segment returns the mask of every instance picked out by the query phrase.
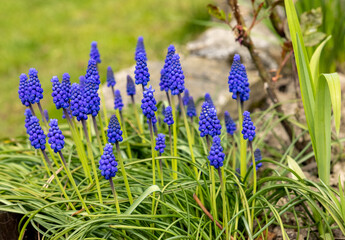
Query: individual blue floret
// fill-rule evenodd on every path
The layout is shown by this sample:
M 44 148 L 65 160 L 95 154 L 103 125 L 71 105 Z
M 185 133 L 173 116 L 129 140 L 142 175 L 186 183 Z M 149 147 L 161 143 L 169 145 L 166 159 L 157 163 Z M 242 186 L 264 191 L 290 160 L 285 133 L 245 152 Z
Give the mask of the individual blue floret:
M 170 89 L 170 86 L 169 75 L 172 58 L 173 57 L 175 53 L 175 49 L 174 45 L 170 45 L 168 48 L 168 51 L 166 56 L 165 63 L 161 71 L 160 83 L 159 83 L 161 92 L 162 91 L 166 91 L 167 93 Z
M 64 148 L 65 140 L 64 142 L 64 137 L 61 130 L 59 128 L 57 119 L 50 119 L 49 126 L 50 126 L 48 134 L 47 133 L 48 138 L 48 142 L 55 153 L 56 153 L 60 151 Z
M 150 80 L 150 76 L 145 58 L 145 57 L 146 56 L 141 53 L 139 53 L 136 64 L 134 74 L 135 72 L 135 84 L 140 85 L 138 84 L 142 84 L 144 86 L 148 85 L 147 84 Z
M 117 164 L 115 156 L 113 152 L 113 146 L 109 143 L 105 145 L 103 153 L 99 162 L 99 168 L 101 171 L 101 175 L 104 176 L 105 179 L 108 180 L 115 176 L 118 170 L 117 168 L 118 162 Z
M 100 55 L 97 47 L 97 43 L 98 42 L 94 41 L 91 43 L 90 58 L 96 59 L 94 60 L 98 63 L 101 63 Z
M 166 146 L 165 143 L 165 135 L 161 133 L 159 134 L 158 135 L 156 139 L 156 143 L 155 150 L 159 152 L 160 154 L 164 153 L 164 150 Z
M 39 123 L 39 119 L 35 116 L 31 116 L 27 124 L 26 123 L 27 129 L 27 134 L 29 135 L 29 139 L 31 143 L 32 146 L 36 149 L 38 149 L 45 150 L 46 138 L 46 136 Z
M 87 105 L 84 98 L 82 94 L 82 92 L 79 86 L 79 84 L 75 83 L 73 83 L 71 89 L 71 98 L 70 107 L 72 114 L 72 115 L 76 117 L 78 121 L 85 120 L 87 120 L 87 111 L 88 113 Z
M 223 153 L 223 149 L 221 145 L 219 136 L 215 136 L 213 139 L 213 142 L 209 153 L 208 160 L 210 161 L 210 165 L 217 169 L 220 167 L 224 166 L 223 165 L 225 154 Z
M 231 117 L 228 111 L 225 111 L 224 114 L 224 118 L 225 122 L 226 130 L 228 134 L 233 135 L 236 130 L 236 124 Z
M 123 104 L 121 95 L 120 90 L 116 89 L 118 90 L 115 90 L 115 96 L 114 105 L 114 109 L 119 109 L 121 112 L 124 106 L 124 104 Z
M 141 106 L 143 113 L 147 118 L 148 119 L 155 117 L 155 112 L 157 111 L 156 102 L 156 101 L 153 94 L 155 90 L 152 87 L 152 86 L 147 87 L 149 88 L 145 87 L 145 90 L 143 94 L 143 98 L 141 102 L 142 102 Z
M 221 125 L 219 120 L 217 117 L 217 113 L 215 108 L 210 107 L 208 103 L 204 102 L 202 106 L 202 109 L 199 118 L 199 126 L 200 136 L 203 137 L 207 135 L 209 135 L 213 137 L 221 134 Z
M 172 59 L 168 77 L 169 77 L 169 86 L 172 95 L 177 95 L 183 93 L 185 89 L 184 82 L 185 77 L 184 76 L 180 62 L 180 58 L 178 54 L 175 54 Z
M 136 94 L 136 90 L 134 82 L 132 78 L 128 75 L 127 76 L 127 95 L 130 96 L 134 96 Z
M 239 95 L 242 102 L 248 100 L 249 98 L 249 94 L 250 90 L 249 88 L 249 84 L 245 67 L 240 61 L 240 56 L 237 54 L 235 54 L 232 66 L 229 75 L 228 80 L 229 88 L 229 92 L 233 93 L 232 97 L 233 99 L 237 99 L 237 95 Z
M 108 65 L 107 72 L 107 86 L 110 87 L 114 87 L 116 83 L 113 71 L 111 67 L 109 66 Z
M 171 106 L 169 106 L 165 108 L 165 112 L 164 117 L 165 117 L 163 121 L 169 126 L 173 124 L 174 124 L 173 116 L 172 111 L 172 110 Z
M 111 143 L 121 142 L 123 139 L 122 135 L 122 131 L 118 120 L 116 116 L 114 115 L 112 115 L 110 119 L 110 120 L 107 132 L 108 142 Z
M 196 110 L 193 98 L 194 97 L 190 96 L 189 99 L 187 107 L 187 116 L 192 118 L 193 117 L 197 116 Z
M 251 122 L 250 113 L 247 111 L 246 110 L 243 114 L 244 117 L 243 122 L 243 129 L 242 131 L 243 137 L 246 141 L 247 138 L 249 141 L 253 141 L 253 140 L 255 136 L 256 135 L 255 130 L 256 129 L 252 121 Z
M 143 59 L 146 61 L 147 61 L 147 57 L 144 45 L 144 40 L 142 36 L 139 36 L 137 42 L 135 53 L 135 61 L 138 61 L 140 53 L 141 54 L 143 55 Z

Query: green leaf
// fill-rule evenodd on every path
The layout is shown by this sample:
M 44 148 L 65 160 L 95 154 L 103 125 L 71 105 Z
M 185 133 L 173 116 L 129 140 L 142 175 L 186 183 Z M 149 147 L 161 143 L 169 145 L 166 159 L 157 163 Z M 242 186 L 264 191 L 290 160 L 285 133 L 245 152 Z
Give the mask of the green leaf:
M 216 6 L 212 4 L 208 4 L 207 6 L 209 14 L 214 17 L 220 20 L 225 22 L 226 21 L 226 17 L 224 11 L 217 6 Z M 231 18 L 231 15 L 230 16 Z
M 310 65 L 311 72 L 312 74 L 312 78 L 315 86 L 317 84 L 317 80 L 319 76 L 319 65 L 321 53 L 324 47 L 327 42 L 331 37 L 332 36 L 328 36 L 317 48 L 313 54 L 311 58 Z
M 135 200 L 132 205 L 128 208 L 124 214 L 126 215 L 130 215 L 136 208 L 146 197 L 152 193 L 157 191 L 161 192 L 160 188 L 156 185 L 152 185 L 143 192 L 140 196 L 140 197 Z
M 345 197 L 343 189 L 341 182 L 341 179 L 339 174 L 338 186 L 339 188 L 340 201 L 341 207 L 341 212 L 343 216 L 342 216 L 345 220 Z
M 301 179 L 306 179 L 306 177 L 302 170 L 294 159 L 289 156 L 287 156 L 287 160 L 289 168 L 293 170 Z M 297 176 L 293 175 L 292 174 L 292 178 L 296 180 L 298 180 Z

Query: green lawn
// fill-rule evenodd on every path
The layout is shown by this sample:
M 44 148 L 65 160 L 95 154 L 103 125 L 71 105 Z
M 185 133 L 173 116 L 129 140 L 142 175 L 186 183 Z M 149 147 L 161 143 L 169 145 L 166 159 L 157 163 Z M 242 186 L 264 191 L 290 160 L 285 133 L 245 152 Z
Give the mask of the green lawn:
M 13 137 L 26 132 L 23 126 L 24 120 L 24 107 L 19 100 L 17 92 L 20 73 L 27 73 L 29 68 L 33 67 L 37 69 L 44 91 L 43 107 L 49 110 L 50 117 L 59 118 L 61 113 L 56 111 L 51 98 L 51 88 L 50 79 L 55 75 L 60 76 L 65 72 L 70 73 L 72 82 L 76 82 L 79 76 L 85 74 L 90 46 L 93 40 L 97 41 L 101 55 L 102 63 L 99 68 L 102 80 L 104 83 L 107 65 L 111 65 L 115 71 L 134 64 L 134 52 L 137 36 L 144 36 L 148 57 L 152 60 L 164 58 L 167 46 L 172 43 L 181 44 L 192 38 L 204 28 L 199 25 L 195 24 L 196 20 L 209 20 L 206 6 L 211 0 L 175 0 L 171 1 L 155 0 L 130 0 L 126 1 L 114 0 L 93 1 L 79 0 L 75 1 L 65 0 L 44 1 L 40 0 L 22 0 L 12 1 L 0 0 L 0 19 L 1 36 L 0 41 L 0 55 L 2 59 L 0 66 L 0 78 L 2 83 L 0 93 L 0 116 L 2 120 L 0 127 L 0 137 Z

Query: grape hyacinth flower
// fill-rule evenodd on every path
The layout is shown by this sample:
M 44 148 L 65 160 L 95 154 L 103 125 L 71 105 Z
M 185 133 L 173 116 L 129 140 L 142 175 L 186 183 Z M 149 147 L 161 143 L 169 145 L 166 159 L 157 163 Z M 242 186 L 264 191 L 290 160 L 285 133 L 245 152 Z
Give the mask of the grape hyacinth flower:
M 30 105 L 29 97 L 28 84 L 28 78 L 26 74 L 22 73 L 19 78 L 20 79 L 18 93 L 20 99 L 23 105 L 25 105 L 27 107 L 31 106 Z
M 139 85 L 140 83 L 143 87 L 146 86 L 150 79 L 150 76 L 145 58 L 145 55 L 141 53 L 139 53 L 136 64 L 134 74 L 135 72 L 135 84 Z
M 48 110 L 45 109 L 44 112 L 44 117 L 47 122 L 49 121 L 49 117 Z
M 136 93 L 135 85 L 133 80 L 128 74 L 127 76 L 127 95 L 130 96 L 134 96 Z
M 59 80 L 57 76 L 53 76 L 52 80 L 51 78 L 52 86 L 52 93 L 53 101 L 56 107 L 56 109 L 64 108 L 68 108 L 70 103 L 69 104 L 70 98 L 70 91 L 68 92 L 63 89 L 62 85 Z
M 172 61 L 172 57 L 173 57 L 175 53 L 175 49 L 174 45 L 170 45 L 168 48 L 167 54 L 165 59 L 165 63 L 161 71 L 160 83 L 159 83 L 161 92 L 162 91 L 164 91 L 168 92 L 170 88 L 170 82 L 169 78 L 170 68 Z
M 223 166 L 223 163 L 225 155 L 223 152 L 223 149 L 221 145 L 219 136 L 215 136 L 213 139 L 213 141 L 210 152 L 209 153 L 208 160 L 210 161 L 210 165 L 217 169 Z
M 187 107 L 187 116 L 191 118 L 195 117 L 196 116 L 197 116 L 196 110 L 193 98 L 194 97 L 190 96 L 189 99 Z
M 143 93 L 142 105 L 141 106 L 143 113 L 148 119 L 153 119 L 151 118 L 155 117 L 155 112 L 157 111 L 156 102 L 156 101 L 153 93 L 156 91 L 152 88 L 151 84 L 148 88 L 146 87 L 145 86 L 145 90 Z
M 48 142 L 51 146 L 55 153 L 57 153 L 63 149 L 64 147 L 65 142 L 64 141 L 64 137 L 61 130 L 59 128 L 57 119 L 50 119 L 50 121 L 49 126 L 50 126 L 48 134 L 47 133 L 48 138 Z
M 187 89 L 184 90 L 184 95 L 182 99 L 183 105 L 186 106 L 188 105 L 189 101 L 189 90 Z
M 141 54 L 143 55 L 143 58 L 146 62 L 147 60 L 147 58 L 145 49 L 144 44 L 144 40 L 142 36 L 139 36 L 137 42 L 135 53 L 135 61 L 138 61 L 140 53 Z
M 99 168 L 101 171 L 102 177 L 103 175 L 106 180 L 109 180 L 116 175 L 117 171 L 118 171 L 117 166 L 118 165 L 116 161 L 115 157 L 113 153 L 113 146 L 109 143 L 105 145 L 103 153 L 99 162 L 100 165 Z
M 255 130 L 256 129 L 250 117 L 250 113 L 247 111 L 246 110 L 243 114 L 244 119 L 243 120 L 243 128 L 242 132 L 243 136 L 243 139 L 248 139 L 250 142 L 253 141 L 253 140 L 255 136 L 256 135 Z
M 29 120 L 26 125 L 27 129 L 27 131 L 26 131 L 29 136 L 29 140 L 30 140 L 32 146 L 36 149 L 41 149 L 42 151 L 45 150 L 46 138 L 46 136 L 39 123 L 39 119 L 35 116 L 31 116 Z
M 240 56 L 237 54 L 235 54 L 229 75 L 228 80 L 229 88 L 229 92 L 233 93 L 232 97 L 233 99 L 237 99 L 237 95 L 239 95 L 241 101 L 243 102 L 249 99 L 249 94 L 250 90 L 249 88 L 249 84 L 245 67 L 240 61 Z
M 174 124 L 173 116 L 172 114 L 172 110 L 171 106 L 169 106 L 165 108 L 165 110 L 164 117 L 165 117 L 163 121 L 169 126 L 172 126 L 170 125 Z
M 166 146 L 165 143 L 165 135 L 161 133 L 159 134 L 158 135 L 156 139 L 156 143 L 155 150 L 159 152 L 159 154 L 165 153 L 164 152 Z
M 122 135 L 122 131 L 118 120 L 116 116 L 114 115 L 112 115 L 110 119 L 110 120 L 107 132 L 108 142 L 111 143 L 121 142 L 123 139 Z
M 64 95 L 63 96 L 65 102 L 69 102 L 70 101 L 71 93 L 71 88 L 70 75 L 68 73 L 64 73 L 62 76 L 61 87 Z
M 111 67 L 109 66 L 108 65 L 107 72 L 107 87 L 114 87 L 116 83 L 113 71 Z
M 97 47 L 97 43 L 98 42 L 94 41 L 91 43 L 90 58 L 95 59 L 95 60 L 97 64 L 100 63 L 101 63 L 100 55 Z
M 213 137 L 221 134 L 221 126 L 220 122 L 217 117 L 217 113 L 215 108 L 209 106 L 209 103 L 205 102 L 204 102 L 202 106 L 202 109 L 199 118 L 199 126 L 200 136 L 203 137 L 209 135 Z
M 261 153 L 260 149 L 257 148 L 254 152 L 255 163 L 256 162 L 261 161 L 262 159 Z M 262 163 L 257 163 L 256 166 L 256 170 L 258 170 L 261 166 L 262 168 Z M 254 163 L 251 163 L 251 167 L 253 164 Z
M 115 111 L 117 109 L 119 109 L 119 111 L 122 111 L 124 104 L 123 104 L 121 95 L 120 90 L 116 89 L 118 90 L 115 90 L 115 94 L 114 107 Z
M 91 75 L 90 77 L 86 79 L 84 92 L 82 92 L 84 100 L 87 106 L 87 115 L 92 115 L 93 117 L 97 116 L 98 113 L 100 109 L 100 98 L 98 94 L 98 87 L 96 87 L 97 84 L 95 80 L 94 75 Z
M 178 95 L 184 92 L 185 89 L 184 84 L 184 79 L 185 79 L 180 62 L 180 58 L 178 54 L 175 54 L 172 58 L 168 78 L 169 76 L 170 86 L 169 86 L 172 95 Z
M 236 124 L 231 117 L 228 111 L 225 111 L 224 114 L 224 118 L 225 122 L 226 130 L 228 134 L 233 135 L 237 128 L 236 129 Z
M 93 81 L 95 84 L 95 86 L 94 86 L 96 89 L 98 91 L 100 83 L 100 78 L 99 73 L 97 69 L 97 63 L 95 59 L 91 58 L 90 57 L 88 64 L 88 66 L 86 72 L 85 79 L 87 80 L 92 76 L 94 77 Z
M 84 98 L 80 87 L 79 84 L 75 83 L 73 83 L 71 89 L 71 99 L 70 106 L 72 114 L 72 115 L 76 117 L 78 121 L 85 120 L 87 120 L 87 105 Z
M 42 98 L 43 100 L 43 90 L 41 86 L 40 82 L 38 78 L 38 72 L 36 69 L 32 68 L 30 68 L 29 71 L 29 79 L 27 83 L 28 94 L 28 99 L 31 104 L 38 103 L 39 103 Z
M 86 81 L 85 76 L 80 76 L 79 79 L 79 86 L 82 92 L 83 91 L 84 91 L 86 83 L 85 84 Z
M 27 129 L 29 125 L 30 119 L 33 115 L 32 114 L 31 110 L 30 109 L 26 109 L 24 114 L 26 118 L 25 119 L 25 128 Z
M 206 93 L 205 96 L 205 103 L 206 101 L 209 105 L 209 106 L 214 108 L 215 107 L 211 97 L 209 93 Z

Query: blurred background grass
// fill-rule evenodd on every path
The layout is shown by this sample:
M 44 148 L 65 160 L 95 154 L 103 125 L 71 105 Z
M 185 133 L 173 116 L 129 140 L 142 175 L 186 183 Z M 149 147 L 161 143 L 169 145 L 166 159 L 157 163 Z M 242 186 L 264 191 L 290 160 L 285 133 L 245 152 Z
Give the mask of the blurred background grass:
M 93 1 L 81 0 L 72 1 L 68 0 L 56 0 L 52 1 L 36 0 L 18 0 L 14 1 L 0 0 L 0 27 L 1 31 L 0 46 L 0 55 L 2 59 L 0 66 L 0 78 L 1 82 L 0 95 L 0 115 L 2 122 L 0 126 L 0 137 L 14 137 L 25 133 L 24 122 L 24 108 L 19 99 L 17 93 L 20 73 L 28 73 L 29 68 L 33 67 L 38 70 L 42 86 L 44 90 L 43 108 L 47 109 L 51 118 L 61 118 L 61 113 L 57 112 L 51 98 L 51 85 L 50 80 L 55 74 L 60 78 L 65 71 L 71 75 L 71 82 L 77 82 L 80 75 L 84 75 L 86 70 L 91 42 L 97 40 L 102 62 L 99 67 L 102 83 L 105 79 L 107 65 L 112 66 L 114 71 L 134 64 L 134 53 L 137 37 L 143 35 L 149 60 L 164 60 L 167 46 L 172 43 L 181 44 L 193 38 L 205 28 L 198 23 L 209 19 L 206 6 L 211 0 L 175 0 L 171 1 L 153 0 L 130 0 L 126 1 L 114 0 Z

